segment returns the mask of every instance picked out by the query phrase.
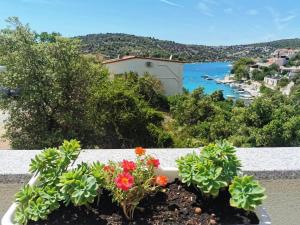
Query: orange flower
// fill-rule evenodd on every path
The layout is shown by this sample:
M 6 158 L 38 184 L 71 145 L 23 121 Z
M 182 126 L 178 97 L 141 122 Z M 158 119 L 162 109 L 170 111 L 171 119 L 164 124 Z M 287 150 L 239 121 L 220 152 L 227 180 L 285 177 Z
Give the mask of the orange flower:
M 158 167 L 160 164 L 159 159 L 151 158 L 147 160 L 147 165 L 149 166 L 153 166 L 154 168 L 158 168 Z
M 136 147 L 135 150 L 136 155 L 140 156 L 144 155 L 146 150 L 142 147 Z
M 165 176 L 157 176 L 155 180 L 156 184 L 157 184 L 163 187 L 167 185 L 168 181 L 168 178 Z
M 103 171 L 110 173 L 114 173 L 114 168 L 112 166 L 106 165 L 105 165 L 103 169 L 105 170 Z

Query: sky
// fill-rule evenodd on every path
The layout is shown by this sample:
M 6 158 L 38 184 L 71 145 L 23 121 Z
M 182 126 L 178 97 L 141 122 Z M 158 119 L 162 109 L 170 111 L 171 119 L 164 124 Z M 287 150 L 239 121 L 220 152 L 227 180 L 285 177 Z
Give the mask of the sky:
M 229 45 L 262 42 L 287 38 L 300 37 L 300 0 L 294 0 L 0 0 L 0 29 L 5 28 L 8 24 L 4 21 L 11 16 L 17 16 L 24 23 L 28 23 L 32 29 L 38 32 L 46 31 L 50 32 L 54 31 L 68 37 L 93 33 L 125 33 L 153 37 L 164 40 L 170 40 L 187 44 L 224 45 Z

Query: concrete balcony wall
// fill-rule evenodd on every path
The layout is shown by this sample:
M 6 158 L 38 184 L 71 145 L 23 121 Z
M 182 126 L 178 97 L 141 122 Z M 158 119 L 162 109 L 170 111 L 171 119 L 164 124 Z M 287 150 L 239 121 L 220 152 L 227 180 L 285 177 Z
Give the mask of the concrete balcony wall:
M 244 173 L 254 175 L 259 179 L 287 179 L 300 178 L 300 147 L 292 147 L 284 148 L 278 147 L 276 148 L 238 148 L 237 154 L 243 165 L 242 169 Z M 0 183 L 23 182 L 28 180 L 31 176 L 28 171 L 30 160 L 41 151 L 38 150 L 0 150 Z M 120 161 L 124 159 L 134 159 L 135 155 L 133 149 L 95 149 L 91 150 L 84 150 L 83 149 L 75 163 L 76 164 L 84 161 L 90 163 L 94 161 L 99 161 L 106 162 L 109 160 L 115 160 Z M 198 149 L 181 149 L 173 148 L 171 149 L 147 149 L 148 153 L 152 154 L 159 158 L 162 166 L 169 167 L 175 167 L 176 165 L 175 160 L 179 157 L 194 151 L 201 151 Z

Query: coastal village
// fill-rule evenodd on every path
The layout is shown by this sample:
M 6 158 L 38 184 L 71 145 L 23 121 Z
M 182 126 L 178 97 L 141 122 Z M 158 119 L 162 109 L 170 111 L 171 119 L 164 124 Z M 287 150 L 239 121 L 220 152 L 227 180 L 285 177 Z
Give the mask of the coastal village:
M 250 61 L 245 67 L 247 75 L 238 79 L 232 70 L 230 74 L 226 75 L 223 79 L 214 78 L 208 75 L 202 75 L 202 78 L 208 80 L 213 80 L 218 84 L 225 84 L 230 86 L 241 100 L 250 101 L 256 97 L 261 95 L 261 88 L 263 87 L 279 91 L 285 95 L 289 95 L 291 92 L 295 84 L 293 80 L 298 74 L 300 71 L 300 64 L 295 65 L 290 61 L 297 61 L 300 54 L 300 49 L 283 48 L 275 50 L 270 56 L 269 58 L 257 58 Z M 183 62 L 176 60 L 172 60 L 172 56 L 168 59 L 162 59 L 146 57 L 130 56 L 125 56 L 123 57 L 104 61 L 103 63 L 109 70 L 112 75 L 125 73 L 130 71 L 138 73 L 141 76 L 145 74 L 150 74 L 160 80 L 164 87 L 166 95 L 182 94 L 183 84 Z M 258 80 L 254 74 L 259 72 L 263 74 Z M 237 96 L 227 95 L 224 97 L 233 99 Z M 275 68 L 275 70 L 271 70 L 268 68 Z
M 247 76 L 242 77 L 241 79 L 237 79 L 233 71 L 232 73 L 225 76 L 224 79 L 216 79 L 216 83 L 221 83 L 229 85 L 238 93 L 241 99 L 250 100 L 256 97 L 261 95 L 261 88 L 266 87 L 273 90 L 277 90 L 285 95 L 289 95 L 295 85 L 293 79 L 299 74 L 300 70 L 300 65 L 296 64 L 296 66 L 290 63 L 292 61 L 297 61 L 297 57 L 299 57 L 300 49 L 293 49 L 285 48 L 275 50 L 268 59 L 263 59 L 259 58 L 252 61 L 246 65 L 246 69 L 248 72 Z M 263 76 L 260 80 L 254 78 L 254 74 L 258 72 L 262 72 Z M 277 70 L 270 72 L 268 69 L 272 67 Z M 230 98 L 235 96 L 226 96 Z M 264 69 L 266 72 L 263 73 Z

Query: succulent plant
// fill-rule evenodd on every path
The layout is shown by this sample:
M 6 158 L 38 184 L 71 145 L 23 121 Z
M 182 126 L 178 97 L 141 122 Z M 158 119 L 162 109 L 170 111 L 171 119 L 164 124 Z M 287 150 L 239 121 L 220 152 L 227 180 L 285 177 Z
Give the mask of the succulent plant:
M 18 224 L 27 224 L 28 220 L 36 221 L 42 219 L 46 219 L 49 214 L 60 206 L 59 201 L 59 195 L 55 188 L 47 187 L 43 189 L 35 186 L 33 188 L 26 184 L 16 195 L 16 201 L 21 205 L 17 209 L 15 220 Z
M 193 175 L 193 179 L 192 180 L 193 184 L 197 186 L 204 194 L 209 195 L 213 197 L 217 197 L 220 189 L 227 186 L 229 184 L 223 179 L 222 175 L 223 169 L 222 167 L 217 167 L 210 161 L 206 160 L 202 162 L 197 164 L 196 164 Z
M 71 202 L 76 206 L 85 205 L 92 203 L 98 194 L 99 186 L 95 177 L 90 174 L 87 164 L 83 164 L 76 168 L 72 170 L 65 173 L 60 177 L 60 181 L 58 185 L 57 185 L 60 189 L 60 191 L 65 203 L 68 204 Z
M 219 142 L 216 144 L 210 144 L 202 149 L 201 152 L 201 158 L 212 161 L 216 167 L 222 167 L 222 176 L 224 180 L 230 184 L 233 178 L 239 174 L 241 166 L 241 164 L 236 155 L 236 151 L 234 147 L 226 141 L 221 141 L 223 142 Z
M 229 191 L 231 195 L 230 204 L 230 205 L 234 207 L 243 209 L 247 211 L 253 211 L 258 205 L 262 204 L 262 202 L 266 197 L 264 193 L 265 189 L 261 187 L 259 183 L 253 179 L 253 176 L 248 176 L 238 177 L 239 176 L 235 177 L 232 183 L 229 187 Z
M 189 187 L 193 182 L 194 168 L 196 165 L 196 164 L 200 162 L 200 157 L 194 152 L 189 154 L 188 154 L 176 160 L 179 172 L 179 176 L 184 184 L 186 182 Z
M 27 224 L 29 220 L 33 220 L 46 219 L 49 214 L 60 206 L 60 202 L 63 198 L 56 183 L 59 181 L 59 177 L 66 171 L 71 162 L 76 159 L 80 151 L 80 146 L 79 142 L 75 140 L 65 141 L 59 148 L 49 148 L 44 150 L 33 158 L 30 165 L 30 172 L 34 173 L 39 175 L 37 184 L 31 187 L 29 185 L 25 185 L 16 195 L 16 201 L 18 205 L 14 220 L 19 224 Z
M 69 165 L 72 161 L 76 159 L 80 151 L 80 146 L 79 142 L 75 140 L 69 141 L 64 141 L 62 145 L 58 148 L 50 148 L 43 150 L 41 154 L 36 155 L 34 159 L 31 160 L 30 168 L 30 172 L 35 173 L 39 173 L 39 181 L 41 185 L 44 184 L 45 186 L 54 185 L 58 182 L 58 177 L 65 171 L 66 171 Z
M 179 171 L 179 176 L 183 183 L 187 183 L 188 186 L 193 185 L 197 186 L 204 194 L 209 195 L 216 197 L 219 193 L 219 189 L 228 186 L 231 182 L 234 177 L 239 174 L 240 170 L 241 164 L 236 155 L 235 148 L 227 142 L 225 141 L 215 144 L 211 144 L 205 147 L 201 150 L 200 154 L 192 153 L 182 157 L 177 160 L 176 161 Z

